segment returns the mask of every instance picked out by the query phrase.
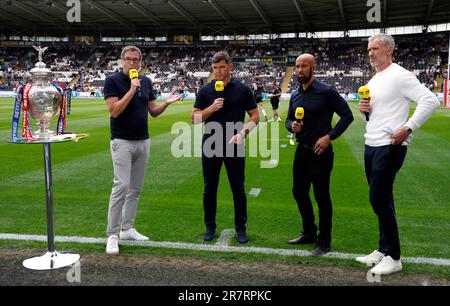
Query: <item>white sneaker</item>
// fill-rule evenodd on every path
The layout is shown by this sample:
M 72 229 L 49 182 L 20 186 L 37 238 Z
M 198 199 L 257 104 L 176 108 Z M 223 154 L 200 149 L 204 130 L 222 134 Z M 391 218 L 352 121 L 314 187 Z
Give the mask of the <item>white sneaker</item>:
M 281 122 L 283 120 L 279 117 L 278 116 L 277 122 Z
M 371 273 L 377 275 L 387 275 L 392 274 L 396 272 L 402 271 L 402 267 L 401 260 L 393 260 L 391 256 L 385 256 L 380 262 L 380 263 L 370 270 Z
M 268 122 L 274 122 L 274 119 L 272 117 L 269 121 L 268 119 Z
M 385 256 L 386 255 L 382 253 L 377 250 L 366 256 L 361 257 L 357 257 L 356 260 L 357 261 L 359 262 L 370 266 L 378 264 Z
M 291 138 L 289 141 L 290 145 L 295 145 L 295 140 Z
M 144 241 L 149 240 L 149 238 L 139 233 L 134 229 L 133 228 L 125 231 L 121 231 L 120 234 L 120 239 L 123 240 L 127 240 Z
M 116 235 L 112 235 L 108 237 L 106 249 L 106 253 L 108 254 L 115 255 L 119 253 L 118 240 L 118 236 Z

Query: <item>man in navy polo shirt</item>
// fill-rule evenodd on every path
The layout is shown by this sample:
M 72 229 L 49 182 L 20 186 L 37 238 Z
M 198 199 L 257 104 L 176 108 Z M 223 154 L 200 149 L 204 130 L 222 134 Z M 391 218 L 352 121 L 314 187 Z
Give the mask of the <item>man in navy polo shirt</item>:
M 293 195 L 297 203 L 303 222 L 303 233 L 297 238 L 289 241 L 289 244 L 298 244 L 317 243 L 311 256 L 320 256 L 328 253 L 331 249 L 332 213 L 332 206 L 329 188 L 334 156 L 331 141 L 339 137 L 353 121 L 353 115 L 347 103 L 340 95 L 335 88 L 317 81 L 314 76 L 316 65 L 315 58 L 309 54 L 303 54 L 296 59 L 295 70 L 300 84 L 299 89 L 292 94 L 289 105 L 286 127 L 289 131 L 295 133 L 298 144 L 293 162 Z M 317 237 L 317 229 L 312 205 L 309 195 L 311 184 L 313 185 L 314 194 L 319 210 L 319 234 Z M 303 107 L 304 111 L 303 122 L 298 122 L 295 117 L 296 107 Z M 331 124 L 334 112 L 341 117 L 333 129 Z
M 230 56 L 222 51 L 215 54 L 212 59 L 212 69 L 215 75 L 215 80 L 204 86 L 198 92 L 192 114 L 193 124 L 205 122 L 205 132 L 202 143 L 202 164 L 204 180 L 204 191 L 203 196 L 204 218 L 206 229 L 203 239 L 209 241 L 214 239 L 216 227 L 217 192 L 221 167 L 224 162 L 233 195 L 235 218 L 235 227 L 238 242 L 247 244 L 248 240 L 246 233 L 247 209 L 247 202 L 244 183 L 245 179 L 245 155 L 244 144 L 246 135 L 259 123 L 259 113 L 251 89 L 231 76 L 233 66 Z M 215 91 L 215 85 L 217 81 L 222 81 L 224 85 L 224 91 Z M 243 124 L 247 112 L 250 118 L 248 124 Z
M 141 50 L 133 46 L 128 46 L 123 48 L 121 55 L 123 70 L 106 78 L 104 88 L 104 95 L 110 114 L 111 139 L 110 144 L 114 170 L 114 181 L 110 198 L 108 216 L 108 225 L 107 232 L 108 238 L 106 250 L 107 254 L 119 254 L 118 239 L 131 240 L 148 240 L 148 237 L 142 235 L 133 228 L 139 198 L 145 174 L 149 152 L 150 141 L 148 131 L 148 112 L 153 117 L 157 117 L 172 103 L 178 100 L 179 96 L 174 95 L 175 89 L 163 104 L 157 105 L 154 94 L 151 80 L 140 74 L 138 78 L 130 79 L 129 74 L 130 69 L 139 69 L 141 64 L 142 56 Z

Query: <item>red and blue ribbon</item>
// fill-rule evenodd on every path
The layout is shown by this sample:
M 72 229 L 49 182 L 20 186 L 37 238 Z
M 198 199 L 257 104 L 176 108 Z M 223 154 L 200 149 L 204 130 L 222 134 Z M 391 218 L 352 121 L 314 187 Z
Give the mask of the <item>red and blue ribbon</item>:
M 12 130 L 11 141 L 15 141 L 19 140 L 18 134 L 20 117 L 22 104 L 23 102 L 23 91 L 24 87 L 22 83 L 20 83 L 17 88 L 16 93 L 15 101 L 12 119 Z

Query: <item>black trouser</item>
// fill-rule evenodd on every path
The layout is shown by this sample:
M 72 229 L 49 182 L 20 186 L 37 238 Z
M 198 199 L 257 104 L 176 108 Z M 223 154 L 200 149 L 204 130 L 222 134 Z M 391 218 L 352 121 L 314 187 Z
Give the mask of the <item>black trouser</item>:
M 390 256 L 395 260 L 400 259 L 400 244 L 393 197 L 393 187 L 396 174 L 400 169 L 406 156 L 407 146 L 399 146 L 389 145 L 377 147 L 371 147 L 366 145 L 364 158 L 366 175 L 369 185 L 369 194 L 370 202 L 374 211 L 378 218 L 380 235 L 379 238 L 379 246 L 378 251 Z
M 222 164 L 224 162 L 227 173 L 228 179 L 233 195 L 235 218 L 235 228 L 237 232 L 245 232 L 246 228 L 247 214 L 247 202 L 244 185 L 245 177 L 245 157 L 211 157 L 209 158 L 202 155 L 202 163 L 204 182 L 203 204 L 204 210 L 204 221 L 207 229 L 214 230 L 216 229 L 216 224 L 215 220 L 217 207 L 217 192 Z
M 312 150 L 312 146 L 307 146 L 299 144 L 296 151 L 293 166 L 293 195 L 297 203 L 303 222 L 303 234 L 307 236 L 317 236 L 317 228 L 315 224 L 315 218 L 312 203 L 309 194 L 311 183 L 313 186 L 314 194 L 319 210 L 319 228 L 318 245 L 330 246 L 331 240 L 332 218 L 332 204 L 329 190 L 331 173 L 333 166 L 334 153 L 331 145 L 320 155 L 315 154 Z

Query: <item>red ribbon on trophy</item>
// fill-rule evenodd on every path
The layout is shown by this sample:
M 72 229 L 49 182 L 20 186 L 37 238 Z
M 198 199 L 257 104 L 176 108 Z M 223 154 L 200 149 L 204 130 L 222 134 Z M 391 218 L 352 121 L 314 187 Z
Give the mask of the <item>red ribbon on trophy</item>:
M 67 95 L 63 84 L 59 82 L 57 82 L 53 84 L 54 86 L 62 96 L 60 108 L 60 114 L 57 123 L 57 135 L 63 134 L 66 128 L 66 123 L 67 103 Z
M 27 139 L 29 141 L 36 140 L 37 138 L 32 136 L 32 131 L 30 121 L 28 114 L 29 101 L 28 96 L 29 98 L 29 93 L 31 89 L 32 85 L 29 83 L 27 83 L 24 88 L 23 91 L 23 104 L 22 108 L 23 112 L 22 129 L 23 127 L 22 133 L 22 137 L 23 139 Z
M 21 109 L 23 113 L 22 122 L 22 139 L 29 141 L 34 141 L 40 138 L 33 136 L 31 122 L 29 116 L 29 109 L 30 105 L 29 98 L 29 94 L 32 87 L 31 83 L 28 83 L 23 86 L 21 85 L 17 87 L 16 94 L 15 105 L 13 115 L 12 134 L 11 139 L 15 141 L 19 140 L 18 135 L 18 126 Z M 60 113 L 57 125 L 56 135 L 64 134 L 66 127 L 66 115 L 70 114 L 71 90 L 69 89 L 65 89 L 63 84 L 58 82 L 53 84 L 53 85 L 62 96 L 60 107 Z

